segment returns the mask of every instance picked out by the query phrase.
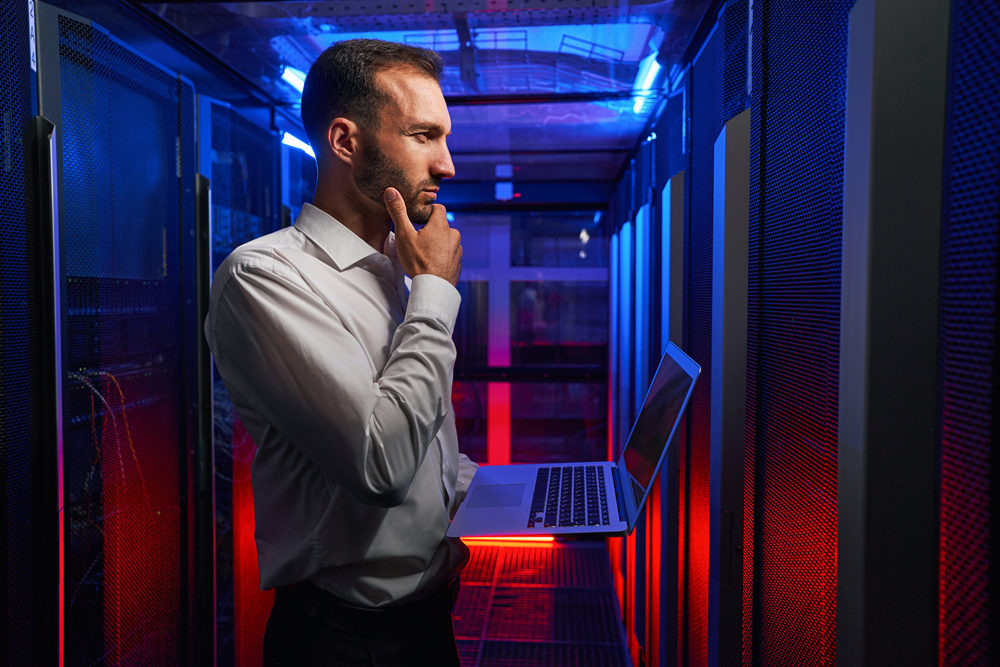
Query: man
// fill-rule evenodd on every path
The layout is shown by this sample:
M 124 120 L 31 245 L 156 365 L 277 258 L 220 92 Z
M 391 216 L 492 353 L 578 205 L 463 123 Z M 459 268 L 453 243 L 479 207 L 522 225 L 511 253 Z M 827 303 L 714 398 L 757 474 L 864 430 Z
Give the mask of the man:
M 350 40 L 327 49 L 309 71 L 302 100 L 302 119 L 317 156 L 319 175 L 314 204 L 305 206 L 294 226 L 241 246 L 224 262 L 215 276 L 206 332 L 217 366 L 244 424 L 258 446 L 252 469 L 261 589 L 278 589 L 263 643 L 266 665 L 459 665 L 450 615 L 457 589 L 456 575 L 468 560 L 468 549 L 444 535 L 476 467 L 459 453 L 451 399 L 451 376 L 456 354 L 451 337 L 460 302 L 457 289 L 462 253 L 459 233 L 448 226 L 443 206 L 434 203 L 440 181 L 455 174 L 446 141 L 452 125 L 439 83 L 443 65 L 432 51 L 375 40 Z M 408 292 L 403 274 L 413 277 Z

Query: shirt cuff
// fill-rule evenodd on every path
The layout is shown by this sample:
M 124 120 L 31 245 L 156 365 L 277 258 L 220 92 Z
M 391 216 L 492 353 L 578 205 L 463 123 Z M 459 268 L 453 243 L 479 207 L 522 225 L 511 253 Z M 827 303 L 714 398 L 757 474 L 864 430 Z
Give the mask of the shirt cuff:
M 413 278 L 408 299 L 406 317 L 408 318 L 417 314 L 429 314 L 441 320 L 447 327 L 449 332 L 453 332 L 461 301 L 461 296 L 457 289 L 447 281 L 437 276 L 429 274 L 422 274 Z

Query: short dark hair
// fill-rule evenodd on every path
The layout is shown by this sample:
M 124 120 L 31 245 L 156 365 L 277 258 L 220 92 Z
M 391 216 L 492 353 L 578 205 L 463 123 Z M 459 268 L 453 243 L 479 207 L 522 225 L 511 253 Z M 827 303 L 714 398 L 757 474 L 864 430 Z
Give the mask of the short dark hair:
M 352 120 L 364 131 L 373 131 L 378 128 L 381 108 L 390 101 L 388 95 L 376 85 L 375 76 L 380 71 L 407 66 L 440 83 L 444 68 L 441 56 L 428 49 L 399 43 L 373 39 L 353 39 L 337 43 L 326 49 L 311 67 L 305 81 L 301 104 L 301 115 L 305 131 L 318 156 L 329 125 L 335 118 L 342 117 Z

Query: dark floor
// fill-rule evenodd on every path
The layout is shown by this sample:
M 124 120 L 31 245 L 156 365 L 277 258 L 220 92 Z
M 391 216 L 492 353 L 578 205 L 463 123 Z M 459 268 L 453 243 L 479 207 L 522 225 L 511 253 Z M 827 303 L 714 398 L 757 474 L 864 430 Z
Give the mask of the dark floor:
M 462 573 L 462 588 L 452 616 L 463 667 L 629 667 L 605 542 L 576 541 L 565 543 L 544 543 L 528 545 L 471 544 L 472 560 Z

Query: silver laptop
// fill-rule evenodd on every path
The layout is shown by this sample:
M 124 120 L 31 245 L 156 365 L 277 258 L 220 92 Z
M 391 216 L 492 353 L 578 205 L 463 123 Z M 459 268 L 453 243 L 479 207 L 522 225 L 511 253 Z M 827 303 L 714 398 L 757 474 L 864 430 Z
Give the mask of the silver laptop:
M 449 537 L 581 534 L 624 535 L 632 532 L 700 374 L 700 367 L 673 343 L 669 342 L 618 462 L 603 461 L 561 464 L 523 464 L 479 467 L 473 479 L 466 498 L 459 508 L 447 533 Z

